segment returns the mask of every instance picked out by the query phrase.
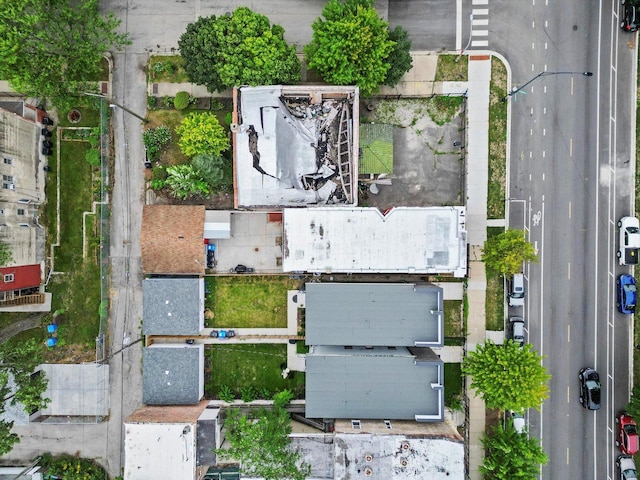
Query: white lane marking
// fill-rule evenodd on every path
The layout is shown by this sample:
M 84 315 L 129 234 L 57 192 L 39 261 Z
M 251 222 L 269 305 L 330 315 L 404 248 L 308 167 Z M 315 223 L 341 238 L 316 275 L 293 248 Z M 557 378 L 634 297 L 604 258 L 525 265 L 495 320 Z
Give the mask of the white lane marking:
M 568 262 L 568 280 L 572 279 L 571 278 L 571 264 L 572 263 Z
M 488 15 L 489 10 L 487 9 L 474 9 L 476 8 L 472 9 L 472 13 L 474 16 L 474 17 L 482 15 Z
M 568 218 L 572 219 L 572 202 L 570 201 L 568 205 Z
M 474 47 L 487 47 L 488 45 L 488 41 L 484 40 L 475 40 L 471 42 L 471 46 Z
M 488 25 L 489 21 L 488 19 L 478 19 L 474 18 L 472 22 L 472 25 Z
M 547 108 L 545 106 L 543 109 L 543 114 L 547 115 L 546 114 L 546 112 Z
M 472 5 L 488 5 L 488 0 L 472 0 Z
M 572 157 L 573 155 L 573 141 L 571 137 L 569 140 L 569 156 Z
M 472 30 L 471 36 L 481 36 L 485 37 L 488 36 L 488 30 Z
M 456 47 L 455 47 L 457 51 L 462 51 L 462 0 L 456 0 Z
M 547 50 L 548 48 L 548 43 L 546 42 L 544 42 L 544 49 Z
M 571 339 L 570 341 L 571 331 L 570 324 L 568 324 L 567 327 L 567 342 L 570 343 Z M 569 391 L 569 387 L 567 387 L 568 389 Z
M 535 50 L 535 44 L 533 41 L 531 45 L 532 50 Z
M 546 136 L 546 128 L 543 128 L 543 136 Z

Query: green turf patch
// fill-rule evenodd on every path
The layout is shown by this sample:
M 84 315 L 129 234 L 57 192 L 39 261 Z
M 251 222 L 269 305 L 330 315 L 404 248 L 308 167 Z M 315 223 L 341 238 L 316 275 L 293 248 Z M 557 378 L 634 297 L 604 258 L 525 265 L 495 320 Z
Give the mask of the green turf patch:
M 244 388 L 250 387 L 256 390 L 259 398 L 269 398 L 275 393 L 285 389 L 291 390 L 297 398 L 304 398 L 304 383 L 305 375 L 301 372 L 291 372 L 289 378 L 283 379 L 282 371 L 286 364 L 287 344 L 224 344 L 213 345 L 206 351 L 206 369 L 205 377 L 207 398 L 217 398 L 218 394 L 223 386 L 229 387 L 239 399 Z
M 486 279 L 487 283 L 485 307 L 486 321 L 486 330 L 492 330 L 497 331 L 504 330 L 504 281 L 502 276 L 498 273 L 486 267 Z M 503 227 L 487 227 L 487 237 L 491 238 L 504 232 Z
M 490 87 L 489 126 L 489 135 L 488 170 L 489 179 L 488 183 L 487 214 L 489 219 L 500 219 L 505 217 L 505 210 L 506 160 L 507 103 L 502 101 L 507 92 L 507 75 L 505 65 L 498 59 L 492 56 L 492 69 Z
M 436 82 L 453 81 L 457 82 L 464 81 L 468 81 L 468 59 L 466 56 L 452 55 L 438 55 L 435 80 Z
M 456 410 L 461 408 L 461 396 L 463 387 L 463 383 L 461 369 L 461 364 L 457 363 L 444 363 L 444 387 L 445 391 L 444 395 L 445 405 Z

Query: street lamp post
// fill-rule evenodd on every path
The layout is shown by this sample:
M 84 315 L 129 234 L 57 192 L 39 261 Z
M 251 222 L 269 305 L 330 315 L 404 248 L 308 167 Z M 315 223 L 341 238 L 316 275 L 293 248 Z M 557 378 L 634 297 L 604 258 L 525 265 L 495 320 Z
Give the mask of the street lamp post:
M 106 100 L 109 102 L 109 106 L 113 108 L 114 107 L 118 107 L 130 114 L 139 119 L 144 123 L 149 123 L 149 120 L 137 114 L 124 106 L 117 103 L 110 98 L 103 95 L 94 93 L 84 92 L 84 95 L 101 98 Z
M 567 74 L 574 75 L 578 75 L 578 74 L 589 77 L 593 76 L 593 72 L 588 71 L 578 72 L 565 72 L 563 71 L 557 72 L 542 71 L 536 75 L 528 81 L 519 87 L 514 87 L 507 95 L 502 98 L 502 101 L 505 102 L 510 98 L 522 90 L 527 86 L 539 78 L 543 76 L 558 75 Z
M 456 57 L 455 62 L 458 62 L 461 57 L 464 53 L 469 47 L 471 43 L 473 30 L 472 31 L 473 25 L 473 14 L 472 12 L 469 16 L 470 25 L 470 29 L 468 42 L 466 46 L 461 50 L 459 55 Z

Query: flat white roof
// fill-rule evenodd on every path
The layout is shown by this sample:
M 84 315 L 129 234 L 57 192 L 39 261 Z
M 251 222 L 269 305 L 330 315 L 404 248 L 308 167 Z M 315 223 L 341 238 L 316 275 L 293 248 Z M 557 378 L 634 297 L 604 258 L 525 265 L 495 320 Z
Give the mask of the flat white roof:
M 377 208 L 320 207 L 316 208 L 284 209 L 283 220 L 283 272 L 352 273 L 381 273 L 452 274 L 457 277 L 466 277 L 467 267 L 466 213 L 464 207 L 395 207 L 383 215 Z
M 128 480 L 172 479 L 195 479 L 196 467 L 196 436 L 195 425 L 185 423 L 125 423 L 125 468 L 124 477 Z

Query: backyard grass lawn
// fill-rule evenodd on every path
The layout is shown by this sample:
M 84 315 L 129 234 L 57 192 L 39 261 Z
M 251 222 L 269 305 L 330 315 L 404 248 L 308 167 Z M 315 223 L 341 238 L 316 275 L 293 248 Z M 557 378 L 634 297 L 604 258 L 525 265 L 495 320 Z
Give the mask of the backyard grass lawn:
M 265 389 L 271 395 L 285 389 L 291 390 L 297 399 L 304 397 L 305 376 L 303 372 L 293 372 L 293 378 L 282 379 L 282 365 L 286 362 L 287 344 L 246 344 L 226 345 L 213 345 L 206 351 L 206 371 L 210 373 L 205 373 L 206 389 L 206 398 L 216 398 L 222 386 L 228 386 L 239 399 L 243 388 L 252 387 L 260 394 L 260 398 L 264 398 Z
M 61 155 L 60 164 L 60 193 L 61 197 L 60 228 L 60 247 L 55 248 L 55 271 L 71 272 L 76 263 L 82 260 L 82 213 L 91 209 L 92 196 L 91 189 L 91 167 L 85 160 L 85 155 L 89 148 L 89 142 L 79 141 L 63 141 L 60 150 Z
M 94 127 L 99 125 L 100 121 L 100 112 L 92 107 L 86 106 L 73 107 L 81 112 L 81 120 L 77 123 L 72 123 L 68 120 L 67 116 L 69 112 L 68 111 L 60 113 L 58 126 L 67 127 Z M 95 99 L 95 102 L 98 106 L 100 99 Z
M 497 331 L 504 330 L 504 282 L 502 276 L 498 273 L 486 268 L 486 279 L 487 283 L 485 311 L 486 317 L 486 329 Z M 490 238 L 504 232 L 504 228 L 500 227 L 489 227 L 487 230 L 487 237 Z
M 445 398 L 445 404 L 446 406 L 459 408 L 461 401 L 453 399 L 459 399 L 462 392 L 462 381 L 461 364 L 457 363 L 444 363 L 444 376 Z
M 444 300 L 444 329 L 445 345 L 463 345 L 465 341 L 463 331 L 463 304 L 462 300 Z
M 208 326 L 220 328 L 287 328 L 287 290 L 297 290 L 299 285 L 297 281 L 284 276 L 249 276 L 219 277 L 207 277 L 206 290 L 210 292 L 207 296 L 206 306 L 214 312 L 214 319 L 207 322 Z M 213 305 L 210 304 L 213 297 Z

